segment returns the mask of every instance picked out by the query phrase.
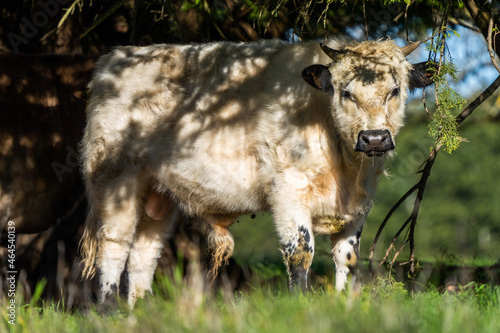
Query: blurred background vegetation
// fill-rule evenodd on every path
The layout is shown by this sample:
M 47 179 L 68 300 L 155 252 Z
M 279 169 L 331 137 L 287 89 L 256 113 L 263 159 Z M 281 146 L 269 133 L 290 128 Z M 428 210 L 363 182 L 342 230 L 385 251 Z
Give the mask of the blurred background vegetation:
M 449 28 L 458 31 L 462 36 L 450 36 L 446 52 L 457 64 L 460 80 L 454 86 L 469 102 L 491 83 L 497 74 L 490 61 L 480 24 L 470 15 L 472 5 L 487 13 L 491 12 L 488 1 L 378 0 L 356 1 L 334 0 L 149 0 L 55 0 L 33 1 L 3 0 L 0 5 L 0 53 L 38 55 L 46 54 L 99 56 L 117 45 L 146 45 L 154 43 L 201 43 L 221 40 L 238 41 L 256 41 L 261 39 L 278 38 L 293 42 L 321 39 L 342 34 L 358 39 L 375 39 L 389 37 L 401 45 L 430 36 L 446 14 Z M 473 264 L 492 264 L 500 258 L 500 176 L 500 96 L 495 92 L 459 129 L 460 135 L 469 141 L 451 154 L 441 152 L 432 171 L 422 205 L 416 230 L 416 254 L 421 260 Z M 388 177 L 381 177 L 373 211 L 369 216 L 362 238 L 361 255 L 365 259 L 377 229 L 387 213 L 400 197 L 419 180 L 418 170 L 427 157 L 433 143 L 429 136 L 429 118 L 423 108 L 420 92 L 416 92 L 409 102 L 406 125 L 397 138 L 396 154 L 388 164 Z M 240 264 L 263 268 L 262 263 L 272 264 L 265 269 L 283 269 L 277 240 L 270 215 L 259 213 L 255 216 L 242 217 L 231 229 L 235 237 L 235 260 Z M 409 200 L 395 214 L 382 234 L 374 258 L 381 258 L 392 238 L 413 208 L 413 201 Z M 328 237 L 318 237 L 313 271 L 333 270 Z M 411 57 L 412 62 L 426 61 L 429 55 L 422 45 L 418 52 Z M 432 112 L 432 89 L 427 89 L 427 105 Z M 1 112 L 21 112 L 2 108 Z M 409 256 L 405 251 L 399 259 L 405 259 Z

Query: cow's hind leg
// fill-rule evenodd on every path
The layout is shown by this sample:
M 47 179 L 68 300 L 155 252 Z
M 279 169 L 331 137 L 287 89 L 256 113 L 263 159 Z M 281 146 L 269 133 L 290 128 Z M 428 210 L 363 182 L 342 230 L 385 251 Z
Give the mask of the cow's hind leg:
M 173 229 L 177 220 L 181 215 L 176 206 L 170 206 L 171 202 L 165 199 L 169 207 L 162 216 L 156 217 L 149 212 L 143 215 L 137 227 L 127 264 L 128 280 L 129 278 L 128 302 L 131 309 L 137 300 L 144 297 L 146 291 L 152 292 L 152 283 L 159 256 L 160 257 L 164 242 Z
M 134 176 L 130 175 L 127 177 L 123 175 L 110 181 L 99 183 L 107 185 L 98 188 L 87 186 L 89 190 L 89 198 L 100 220 L 100 227 L 97 234 L 97 257 L 96 264 L 100 278 L 100 302 L 104 303 L 119 293 L 119 285 L 120 277 L 125 267 L 134 236 L 137 220 L 137 208 L 139 203 L 138 196 L 138 181 Z
M 338 291 L 345 289 L 348 279 L 349 273 L 355 277 L 355 269 L 359 256 L 359 249 L 360 239 L 365 217 L 363 217 L 347 224 L 344 230 L 339 233 L 331 235 L 332 249 L 333 259 L 336 265 L 335 286 Z M 355 279 L 353 279 L 352 283 L 356 283 L 355 287 L 360 286 Z

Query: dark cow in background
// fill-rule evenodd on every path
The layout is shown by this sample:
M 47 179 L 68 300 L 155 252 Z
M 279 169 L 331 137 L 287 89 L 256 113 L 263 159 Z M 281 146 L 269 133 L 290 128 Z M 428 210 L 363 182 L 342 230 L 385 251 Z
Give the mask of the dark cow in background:
M 93 276 L 97 268 L 100 277 L 101 301 L 105 301 L 118 288 L 122 272 L 127 268 L 130 306 L 149 290 L 164 239 L 179 213 L 183 213 L 201 221 L 209 227 L 208 242 L 215 251 L 213 273 L 232 254 L 234 243 L 227 227 L 243 214 L 264 211 L 272 212 L 292 288 L 307 289 L 307 275 L 314 253 L 314 233 L 331 234 L 333 256 L 336 266 L 336 288 L 343 289 L 359 255 L 359 240 L 364 222 L 371 207 L 378 175 L 382 173 L 388 152 L 394 148 L 394 139 L 402 125 L 408 89 L 429 84 L 429 80 L 404 59 L 414 45 L 401 49 L 391 41 L 348 43 L 330 40 L 320 47 L 317 43 L 293 44 L 273 40 L 250 44 L 225 42 L 194 45 L 156 45 L 145 47 L 120 47 L 99 60 L 91 83 L 86 128 L 81 150 L 84 175 L 90 207 L 82 244 L 85 277 Z

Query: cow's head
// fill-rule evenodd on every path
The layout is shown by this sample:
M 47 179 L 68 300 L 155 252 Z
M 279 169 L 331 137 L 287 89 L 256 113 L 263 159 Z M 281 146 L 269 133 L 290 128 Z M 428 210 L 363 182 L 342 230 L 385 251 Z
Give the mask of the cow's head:
M 302 71 L 302 76 L 307 83 L 331 95 L 333 117 L 344 139 L 352 146 L 355 151 L 362 152 L 370 156 L 379 156 L 395 147 L 394 138 L 403 124 L 404 109 L 408 89 L 427 86 L 432 83 L 425 72 L 425 64 L 412 65 L 404 58 L 417 46 L 412 44 L 402 49 L 391 41 L 378 41 L 376 42 L 364 42 L 348 45 L 336 50 L 320 44 L 321 48 L 334 61 L 327 66 L 318 64 L 307 67 Z

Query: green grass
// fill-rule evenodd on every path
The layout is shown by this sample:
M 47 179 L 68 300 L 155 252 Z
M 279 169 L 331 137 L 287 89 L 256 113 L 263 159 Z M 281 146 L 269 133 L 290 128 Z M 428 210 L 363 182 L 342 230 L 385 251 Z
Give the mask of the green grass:
M 162 278 L 155 287 L 155 295 L 138 303 L 130 314 L 123 308 L 112 315 L 104 316 L 94 311 L 68 313 L 61 304 L 25 305 L 17 309 L 16 327 L 1 322 L 0 331 L 27 332 L 288 332 L 460 332 L 500 332 L 500 288 L 472 283 L 456 294 L 442 294 L 434 290 L 410 296 L 400 283 L 391 283 L 387 280 L 379 280 L 373 284 L 365 286 L 363 291 L 357 298 L 347 293 L 337 293 L 327 288 L 304 294 L 291 294 L 286 291 L 286 280 L 282 279 L 280 285 L 273 287 L 256 288 L 249 292 L 234 294 L 215 293 L 200 290 L 200 285 L 192 284 L 190 288 L 180 282 L 174 283 Z

